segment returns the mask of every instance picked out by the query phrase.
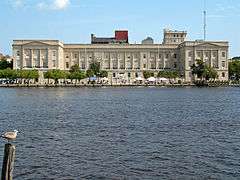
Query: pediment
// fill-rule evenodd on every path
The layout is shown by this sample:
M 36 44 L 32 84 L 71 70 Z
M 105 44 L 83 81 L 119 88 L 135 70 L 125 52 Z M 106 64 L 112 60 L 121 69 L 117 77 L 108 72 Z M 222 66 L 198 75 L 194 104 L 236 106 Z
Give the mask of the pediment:
M 48 43 L 40 41 L 32 41 L 28 42 L 22 45 L 27 46 L 52 46 L 53 44 Z
M 196 47 L 207 47 L 211 48 L 216 47 L 222 47 L 220 45 L 213 43 L 205 42 L 207 43 L 201 43 L 196 45 Z

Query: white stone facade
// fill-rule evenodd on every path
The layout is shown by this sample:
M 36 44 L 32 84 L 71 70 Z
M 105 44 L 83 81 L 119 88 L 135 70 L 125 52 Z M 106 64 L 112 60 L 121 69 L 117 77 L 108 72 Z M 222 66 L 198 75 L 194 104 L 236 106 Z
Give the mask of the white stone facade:
M 228 42 L 222 41 L 185 41 L 178 44 L 98 44 L 64 44 L 57 40 L 14 40 L 12 45 L 13 49 L 14 69 L 37 69 L 40 71 L 45 71 L 52 69 L 69 70 L 72 65 L 79 64 L 80 68 L 84 71 L 88 69 L 89 65 L 92 61 L 99 61 L 101 65 L 101 69 L 109 72 L 109 79 L 116 80 L 120 77 L 125 77 L 129 82 L 134 80 L 137 77 L 143 77 L 143 71 L 153 71 L 156 76 L 159 71 L 168 70 L 178 71 L 182 77 L 187 82 L 191 82 L 193 79 L 190 66 L 194 63 L 196 59 L 202 59 L 208 64 L 215 68 L 218 72 L 219 80 L 228 80 Z

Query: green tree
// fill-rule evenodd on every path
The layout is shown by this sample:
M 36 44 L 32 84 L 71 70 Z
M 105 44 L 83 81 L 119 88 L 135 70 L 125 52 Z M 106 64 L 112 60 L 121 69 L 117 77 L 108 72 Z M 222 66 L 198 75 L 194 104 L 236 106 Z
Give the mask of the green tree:
M 78 64 L 76 64 L 72 66 L 71 67 L 69 72 L 71 72 L 69 73 L 76 72 L 80 71 L 80 68 Z
M 215 79 L 218 77 L 218 74 L 216 70 L 211 67 L 207 66 L 205 66 L 203 74 L 203 78 L 206 80 Z
M 86 71 L 86 76 L 89 78 L 94 76 L 95 74 L 93 70 L 89 69 Z
M 101 78 L 106 77 L 108 77 L 108 72 L 106 71 L 100 71 L 100 76 Z
M 48 85 L 52 76 L 52 71 L 48 70 L 50 71 L 44 72 L 44 78 L 47 79 L 48 79 Z
M 8 68 L 12 69 L 13 67 L 13 62 L 8 62 L 7 60 L 3 59 L 4 60 L 0 60 L 0 70 L 7 69 Z
M 203 61 L 199 59 L 196 60 L 196 66 L 194 63 L 191 67 L 193 76 L 194 75 L 198 75 L 196 76 L 201 79 L 203 78 L 203 74 L 204 72 L 205 66 Z
M 240 80 L 240 61 L 236 60 L 233 60 L 235 61 L 229 62 L 229 67 L 228 65 L 229 69 L 229 75 L 230 79 L 236 80 Z
M 159 77 L 161 77 L 171 79 L 175 79 L 179 77 L 179 73 L 176 71 L 159 71 L 158 76 Z
M 192 74 L 195 75 L 202 80 L 216 79 L 218 76 L 217 71 L 213 68 L 207 65 L 205 65 L 205 63 L 201 60 L 196 60 L 197 62 L 196 66 L 195 64 L 191 67 L 192 71 Z
M 154 73 L 151 71 L 143 71 L 143 75 L 145 79 L 147 79 L 154 76 Z
M 95 61 L 93 62 L 89 65 L 89 70 L 91 70 L 92 71 L 94 75 L 99 76 L 100 74 L 100 62 Z
M 55 70 L 49 70 L 48 72 L 44 73 L 44 77 L 48 79 L 53 79 L 55 84 L 57 84 L 59 79 L 65 79 L 67 77 L 67 73 L 64 71 L 56 69 L 57 70 L 53 69 Z
M 78 72 L 71 73 L 73 77 L 74 80 L 75 78 L 75 85 L 77 83 L 77 79 L 79 81 L 85 78 L 85 73 L 81 71 L 76 71 Z

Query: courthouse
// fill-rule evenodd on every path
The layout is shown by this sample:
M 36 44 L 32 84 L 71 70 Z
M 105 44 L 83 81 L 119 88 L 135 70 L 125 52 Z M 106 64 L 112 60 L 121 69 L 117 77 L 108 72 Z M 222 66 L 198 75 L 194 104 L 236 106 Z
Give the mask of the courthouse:
M 159 71 L 177 71 L 183 80 L 190 83 L 193 79 L 191 71 L 191 67 L 197 59 L 201 59 L 208 65 L 217 70 L 219 80 L 228 80 L 228 50 L 229 46 L 227 41 L 206 41 L 200 40 L 190 41 L 186 40 L 187 32 L 185 31 L 174 31 L 166 29 L 165 28 L 163 42 L 157 45 L 151 37 L 144 39 L 141 44 L 129 44 L 128 31 L 115 31 L 115 37 L 96 37 L 93 33 L 91 36 L 91 44 L 66 44 L 58 40 L 13 40 L 13 49 L 14 69 L 36 69 L 41 72 L 45 72 L 52 69 L 70 70 L 71 66 L 78 64 L 80 69 L 84 71 L 88 69 L 91 62 L 95 61 L 100 62 L 101 69 L 108 71 L 108 78 L 113 81 L 116 79 L 123 78 L 127 79 L 131 82 L 138 77 L 143 77 L 143 71 L 153 71 L 156 77 Z

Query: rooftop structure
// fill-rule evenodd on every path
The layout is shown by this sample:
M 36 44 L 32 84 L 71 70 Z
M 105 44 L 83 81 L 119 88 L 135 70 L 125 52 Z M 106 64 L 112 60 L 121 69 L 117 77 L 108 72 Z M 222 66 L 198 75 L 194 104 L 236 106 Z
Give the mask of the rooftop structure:
M 163 44 L 179 44 L 185 41 L 187 34 L 187 32 L 185 31 L 179 31 L 175 30 L 175 31 L 167 29 L 164 29 L 164 37 Z
M 128 31 L 122 30 L 117 30 L 119 31 L 115 31 L 115 37 L 97 37 L 93 34 L 91 34 L 91 44 L 117 44 L 128 43 Z

